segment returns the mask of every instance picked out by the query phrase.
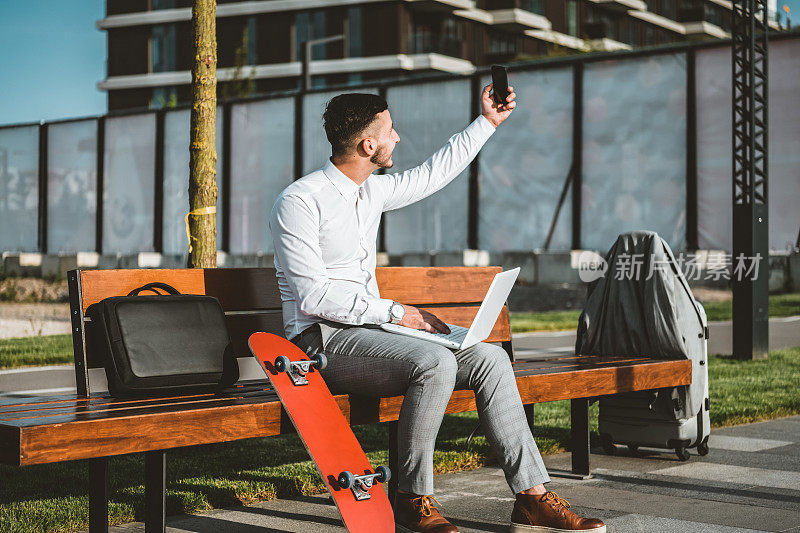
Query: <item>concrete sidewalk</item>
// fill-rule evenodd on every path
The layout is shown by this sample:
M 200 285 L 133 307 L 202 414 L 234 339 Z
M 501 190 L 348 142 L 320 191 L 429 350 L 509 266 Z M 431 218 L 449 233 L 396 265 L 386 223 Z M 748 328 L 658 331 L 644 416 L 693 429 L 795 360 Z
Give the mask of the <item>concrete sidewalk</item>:
M 606 522 L 609 532 L 742 532 L 761 531 L 800 532 L 800 415 L 777 420 L 714 430 L 710 440 L 711 453 L 704 458 L 693 454 L 689 462 L 680 462 L 671 451 L 641 450 L 637 456 L 621 447 L 617 456 L 607 456 L 597 448 L 592 455 L 593 479 L 582 481 L 554 477 L 548 488 L 568 500 L 579 514 L 601 518 Z M 168 520 L 168 533 L 327 532 L 343 532 L 336 509 L 326 496 L 273 501 L 229 510 L 216 510 L 203 515 L 174 517 Z M 436 495 L 442 510 L 464 533 L 506 532 L 513 501 L 500 469 L 489 467 L 470 472 L 436 476 Z M 563 453 L 544 457 L 549 469 L 569 469 L 570 454 Z M 143 524 L 130 524 L 112 529 L 116 533 L 144 532 Z

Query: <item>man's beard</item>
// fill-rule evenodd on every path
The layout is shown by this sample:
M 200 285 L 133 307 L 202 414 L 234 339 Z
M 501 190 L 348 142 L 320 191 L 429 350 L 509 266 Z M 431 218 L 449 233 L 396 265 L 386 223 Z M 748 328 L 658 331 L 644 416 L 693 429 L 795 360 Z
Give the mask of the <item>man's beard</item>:
M 390 168 L 393 166 L 393 162 L 390 163 L 391 157 L 390 155 L 386 156 L 388 151 L 385 145 L 381 145 L 375 153 L 370 159 L 372 163 L 379 166 L 379 168 Z

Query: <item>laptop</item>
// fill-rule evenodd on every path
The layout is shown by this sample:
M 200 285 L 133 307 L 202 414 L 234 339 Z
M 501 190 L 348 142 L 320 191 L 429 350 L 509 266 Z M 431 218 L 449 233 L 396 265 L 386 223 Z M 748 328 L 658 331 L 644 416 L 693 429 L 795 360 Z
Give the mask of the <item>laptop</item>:
M 451 324 L 447 324 L 451 332 L 447 334 L 424 331 L 389 323 L 381 324 L 381 328 L 390 332 L 426 340 L 458 350 L 468 348 L 488 338 L 493 328 L 520 271 L 519 266 L 518 268 L 499 273 L 495 276 L 471 325 L 467 328 Z

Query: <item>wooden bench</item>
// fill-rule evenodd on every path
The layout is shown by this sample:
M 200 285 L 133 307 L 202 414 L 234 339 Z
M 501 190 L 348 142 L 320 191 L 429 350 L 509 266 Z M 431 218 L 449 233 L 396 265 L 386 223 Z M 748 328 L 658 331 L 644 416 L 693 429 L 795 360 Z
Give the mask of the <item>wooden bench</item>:
M 224 308 L 238 358 L 251 358 L 246 341 L 251 332 L 262 331 L 282 334 L 281 305 L 274 268 L 233 269 L 117 270 L 72 270 L 68 275 L 77 385 L 77 395 L 0 399 L 0 463 L 21 466 L 84 459 L 89 460 L 90 532 L 108 530 L 108 457 L 124 454 L 145 452 L 146 531 L 165 531 L 165 473 L 166 449 L 281 434 L 293 431 L 266 379 L 240 382 L 219 394 L 202 394 L 143 400 L 118 400 L 90 388 L 90 373 L 102 373 L 102 360 L 91 350 L 92 323 L 83 315 L 89 305 L 110 296 L 123 294 L 150 281 L 165 281 L 183 293 L 215 295 Z M 596 396 L 689 384 L 691 380 L 691 361 L 625 357 L 543 356 L 513 364 L 520 393 L 532 416 L 533 403 L 571 399 L 572 474 L 584 477 L 589 476 L 589 399 Z M 382 296 L 430 310 L 447 322 L 469 326 L 498 267 L 474 268 L 470 267 L 424 268 L 377 268 L 376 276 Z M 356 398 L 340 395 L 335 398 L 352 425 L 391 421 L 390 432 L 394 436 L 402 397 Z M 503 309 L 488 342 L 500 342 L 514 360 L 507 306 Z M 447 408 L 448 414 L 476 410 L 472 391 L 455 391 Z M 396 450 L 390 445 L 390 465 L 396 467 Z

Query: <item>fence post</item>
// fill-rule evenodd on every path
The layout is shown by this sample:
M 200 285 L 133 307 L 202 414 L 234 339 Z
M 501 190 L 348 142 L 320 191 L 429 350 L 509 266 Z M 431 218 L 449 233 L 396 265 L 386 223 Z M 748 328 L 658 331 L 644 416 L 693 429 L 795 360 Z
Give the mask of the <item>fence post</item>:
M 97 170 L 96 203 L 96 242 L 95 246 L 97 254 L 102 254 L 103 233 L 104 187 L 104 162 L 105 140 L 105 116 L 99 116 L 97 124 L 97 162 L 96 166 Z
M 686 172 L 686 250 L 695 250 L 699 249 L 698 228 L 698 192 L 697 125 L 696 100 L 696 56 L 694 47 L 687 50 L 687 82 L 686 105 Z
M 572 166 L 573 170 L 572 189 L 572 249 L 578 249 L 582 247 L 581 239 L 582 207 L 582 168 L 583 146 L 583 132 L 582 128 L 583 116 L 583 82 L 584 66 L 582 62 L 576 62 L 573 68 L 573 126 L 572 149 Z
M 39 135 L 38 144 L 39 151 L 38 174 L 38 205 L 37 209 L 38 227 L 38 248 L 40 253 L 44 254 L 48 253 L 48 208 L 48 124 L 42 122 L 39 126 L 38 131 Z

